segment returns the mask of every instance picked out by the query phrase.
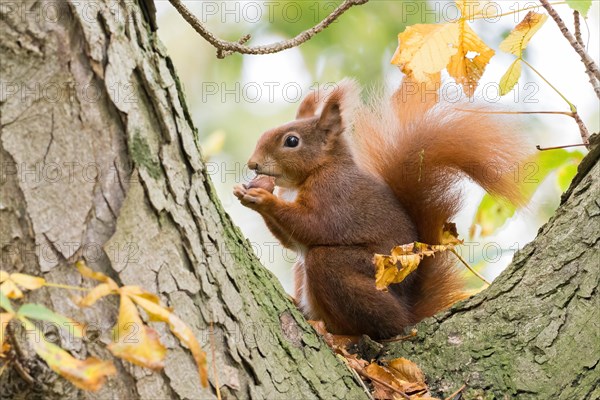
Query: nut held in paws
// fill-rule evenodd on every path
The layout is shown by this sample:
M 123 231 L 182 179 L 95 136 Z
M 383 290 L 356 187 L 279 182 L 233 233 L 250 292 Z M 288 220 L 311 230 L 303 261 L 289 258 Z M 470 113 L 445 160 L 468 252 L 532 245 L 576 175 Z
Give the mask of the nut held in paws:
M 248 183 L 247 187 L 248 189 L 255 188 L 261 188 L 268 191 L 272 193 L 274 189 L 275 185 L 275 180 L 273 177 L 265 175 L 257 175 L 253 180 Z

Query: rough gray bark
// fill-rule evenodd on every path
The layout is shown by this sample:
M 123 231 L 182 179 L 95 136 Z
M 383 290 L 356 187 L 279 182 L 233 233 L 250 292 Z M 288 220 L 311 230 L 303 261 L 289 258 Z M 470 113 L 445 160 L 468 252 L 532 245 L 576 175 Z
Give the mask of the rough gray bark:
M 81 392 L 55 375 L 31 354 L 20 337 L 15 338 L 23 346 L 19 361 L 28 377 L 11 368 L 0 377 L 2 398 L 214 398 L 213 352 L 222 392 L 230 398 L 357 398 L 365 396 L 349 372 L 321 342 L 290 302 L 272 275 L 259 265 L 249 246 L 221 208 L 202 163 L 197 141 L 172 64 L 153 32 L 152 1 L 128 2 L 35 1 L 5 2 L 0 0 L 0 127 L 0 240 L 2 269 L 41 275 L 54 282 L 89 285 L 73 270 L 72 263 L 82 257 L 94 268 L 105 272 L 122 284 L 136 284 L 156 293 L 192 326 L 208 355 L 212 387 L 201 391 L 191 357 L 160 324 L 156 326 L 170 350 L 164 371 L 156 374 L 115 360 L 119 373 L 98 393 Z M 381 358 L 405 356 L 422 366 L 436 395 L 448 394 L 467 382 L 466 398 L 599 398 L 598 347 L 598 239 L 599 235 L 598 171 L 596 148 L 554 218 L 540 232 L 540 236 L 517 255 L 513 264 L 483 293 L 419 325 L 416 339 L 386 347 Z M 116 299 L 102 300 L 95 308 L 80 310 L 63 290 L 49 288 L 28 294 L 28 301 L 41 302 L 55 310 L 91 324 L 93 332 L 84 342 L 71 342 L 60 336 L 61 344 L 76 355 L 111 358 L 104 345 L 117 315 Z M 214 349 L 209 344 L 209 323 L 214 322 Z
M 466 383 L 465 398 L 584 399 L 600 399 L 600 299 L 599 295 L 600 273 L 600 254 L 599 250 L 600 230 L 600 146 L 596 145 L 582 163 L 570 189 L 563 195 L 562 204 L 550 221 L 541 228 L 536 239 L 516 254 L 511 264 L 486 291 L 418 325 L 418 335 L 414 340 L 394 344 L 383 350 L 382 358 L 408 357 L 422 367 L 428 378 L 428 383 L 434 394 L 445 397 Z
M 109 2 L 56 1 L 2 2 L 0 10 L 0 42 L 2 83 L 0 153 L 3 170 L 0 191 L 2 269 L 40 275 L 53 282 L 90 286 L 73 269 L 73 262 L 83 257 L 91 267 L 106 273 L 123 285 L 138 285 L 161 296 L 193 329 L 208 354 L 211 388 L 201 389 L 192 357 L 161 324 L 156 326 L 169 350 L 164 371 L 157 374 L 116 360 L 118 372 L 98 393 L 85 393 L 58 378 L 30 353 L 22 340 L 23 353 L 19 362 L 29 377 L 12 368 L 1 377 L 2 397 L 109 398 L 214 398 L 213 356 L 222 393 L 229 398 L 356 398 L 365 396 L 353 376 L 316 335 L 294 307 L 274 277 L 259 264 L 250 247 L 222 209 L 205 171 L 193 126 L 171 62 L 152 29 L 152 2 L 113 1 Z M 40 302 L 58 312 L 89 323 L 96 333 L 83 342 L 70 342 L 61 337 L 63 346 L 77 355 L 111 358 L 104 346 L 117 315 L 116 299 L 103 300 L 91 309 L 79 310 L 64 290 L 49 288 L 28 294 L 27 301 Z M 209 342 L 209 323 L 214 323 L 214 348 Z

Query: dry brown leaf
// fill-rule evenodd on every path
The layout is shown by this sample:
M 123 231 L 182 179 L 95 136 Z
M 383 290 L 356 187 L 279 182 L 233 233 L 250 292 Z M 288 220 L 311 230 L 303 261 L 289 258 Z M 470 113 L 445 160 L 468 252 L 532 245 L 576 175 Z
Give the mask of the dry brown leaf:
M 389 368 L 390 372 L 398 379 L 409 382 L 414 383 L 425 383 L 425 377 L 423 373 L 419 367 L 413 362 L 407 359 L 401 357 L 390 361 L 386 363 Z

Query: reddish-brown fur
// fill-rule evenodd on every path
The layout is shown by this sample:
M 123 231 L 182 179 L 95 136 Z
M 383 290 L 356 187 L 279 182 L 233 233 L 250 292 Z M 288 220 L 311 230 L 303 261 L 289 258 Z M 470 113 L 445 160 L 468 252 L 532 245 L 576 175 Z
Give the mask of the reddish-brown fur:
M 462 296 L 460 283 L 452 264 L 444 257 L 427 260 L 401 284 L 393 285 L 388 293 L 375 290 L 373 253 L 388 253 L 392 247 L 418 240 L 433 244 L 439 243 L 442 225 L 460 209 L 461 198 L 455 184 L 462 176 L 468 176 L 491 193 L 519 202 L 520 194 L 510 175 L 488 173 L 491 164 L 502 173 L 524 159 L 517 138 L 489 115 L 454 111 L 445 106 L 420 101 L 416 95 L 408 96 L 400 89 L 387 104 L 360 105 L 357 88 L 352 81 L 345 80 L 324 99 L 312 94 L 303 101 L 296 120 L 262 134 L 248 165 L 259 174 L 273 176 L 280 191 L 278 196 L 260 187 L 237 186 L 234 192 L 243 204 L 259 212 L 272 232 L 284 245 L 297 251 L 301 256 L 294 269 L 297 301 L 308 318 L 324 320 L 330 332 L 344 334 L 366 334 L 376 338 L 385 338 L 401 333 L 403 328 L 448 306 Z M 300 143 L 296 148 L 283 146 L 288 135 L 298 136 Z

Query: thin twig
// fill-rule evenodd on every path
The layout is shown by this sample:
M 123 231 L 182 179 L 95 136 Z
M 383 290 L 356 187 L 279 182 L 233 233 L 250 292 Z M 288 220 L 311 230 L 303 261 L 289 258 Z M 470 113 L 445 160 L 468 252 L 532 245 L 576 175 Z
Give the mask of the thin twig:
M 336 356 L 340 358 L 346 365 L 351 372 L 362 387 L 369 400 L 374 400 L 374 398 L 365 384 L 365 383 L 358 373 L 357 370 L 351 367 L 345 357 L 340 354 L 336 354 Z
M 394 337 L 390 339 L 380 339 L 379 342 L 384 343 L 388 343 L 402 341 L 414 338 L 417 334 L 418 333 L 417 329 L 412 328 L 411 333 L 407 335 Z
M 582 136 L 583 142 L 586 145 L 590 144 L 589 143 L 589 139 L 590 135 L 588 130 L 583 121 L 577 112 L 576 110 L 573 114 L 573 117 L 577 123 L 579 127 L 581 138 Z
M 455 110 L 464 112 L 468 112 L 486 114 L 513 114 L 517 115 L 522 114 L 546 114 L 561 115 L 565 115 L 573 118 L 573 114 L 571 112 L 559 111 L 492 111 L 480 110 L 472 109 L 474 110 L 468 109 L 456 108 Z
M 574 17 L 575 35 L 577 42 L 585 49 L 585 45 L 582 38 L 580 22 L 580 14 L 576 9 L 573 13 Z M 600 100 L 600 82 L 586 66 L 586 74 L 588 75 L 591 86 L 592 85 L 597 96 Z
M 549 4 L 548 0 L 539 0 L 548 13 L 555 21 L 564 37 L 565 37 L 573 48 L 580 56 L 585 66 L 596 78 L 600 80 L 600 72 L 597 65 L 591 57 L 580 44 L 567 28 L 564 22 L 553 7 Z
M 201 21 L 183 4 L 181 0 L 169 0 L 185 20 L 206 40 L 217 49 L 217 58 L 223 58 L 234 53 L 249 54 L 255 55 L 276 53 L 288 49 L 298 46 L 307 41 L 326 28 L 345 12 L 353 6 L 367 3 L 370 0 L 346 0 L 324 19 L 320 23 L 290 39 L 267 45 L 253 46 L 246 46 L 245 43 L 252 37 L 248 34 L 236 42 L 232 42 L 220 39 L 207 29 Z
M 589 139 L 590 135 L 588 130 L 583 121 L 578 114 L 576 106 L 572 103 L 553 85 L 535 68 L 529 63 L 525 60 L 521 58 L 521 61 L 531 69 L 545 82 L 568 104 L 571 110 L 572 116 L 575 120 L 578 125 L 580 131 L 580 135 L 584 144 L 589 144 Z
M 585 144 L 574 144 L 570 145 L 566 145 L 550 147 L 541 147 L 540 145 L 536 145 L 536 149 L 540 151 L 553 150 L 557 149 L 561 149 L 573 147 L 588 146 Z
M 460 388 L 445 399 L 446 400 L 451 400 L 457 395 L 463 391 L 466 387 L 466 384 L 465 384 L 460 387 Z
M 580 15 L 579 11 L 575 10 L 574 11 L 573 13 L 574 17 L 575 37 L 578 43 L 585 49 L 585 45 L 582 39 L 581 31 L 580 26 Z
M 489 286 L 492 284 L 468 264 L 460 254 L 454 249 L 449 249 L 466 267 L 468 269 L 479 278 Z

